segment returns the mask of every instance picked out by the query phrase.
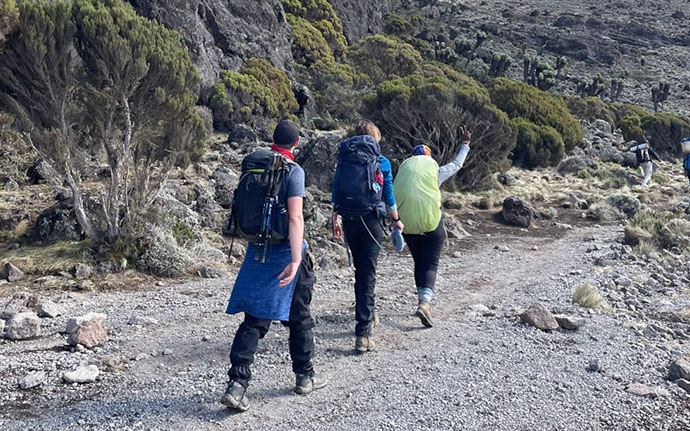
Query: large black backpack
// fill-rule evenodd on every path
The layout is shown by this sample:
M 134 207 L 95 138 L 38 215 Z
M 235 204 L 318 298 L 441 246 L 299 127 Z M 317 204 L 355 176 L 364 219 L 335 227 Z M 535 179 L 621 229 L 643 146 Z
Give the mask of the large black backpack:
M 381 212 L 383 188 L 383 176 L 379 159 L 380 155 L 380 146 L 372 136 L 364 135 L 349 138 L 341 143 L 338 158 L 338 177 L 336 181 L 334 199 L 334 210 L 341 215 L 350 216 L 364 216 L 376 211 Z
M 228 229 L 233 236 L 240 236 L 257 244 L 262 251 L 261 260 L 266 261 L 270 253 L 270 247 L 273 241 L 284 241 L 288 239 L 289 222 L 286 203 L 281 198 L 281 189 L 287 179 L 290 167 L 289 161 L 279 154 L 266 149 L 259 149 L 245 157 L 242 162 L 242 174 L 234 194 L 231 214 Z

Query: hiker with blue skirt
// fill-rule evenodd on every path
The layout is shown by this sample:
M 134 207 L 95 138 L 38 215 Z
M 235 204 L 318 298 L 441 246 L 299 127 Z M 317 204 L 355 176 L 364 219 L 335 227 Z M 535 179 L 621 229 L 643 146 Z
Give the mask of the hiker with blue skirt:
M 307 246 L 304 239 L 303 201 L 306 196 L 304 170 L 294 162 L 293 150 L 299 144 L 299 127 L 291 121 L 285 119 L 276 126 L 273 137 L 274 143 L 272 149 L 260 149 L 249 155 L 242 161 L 242 173 L 233 201 L 230 231 L 248 239 L 247 251 L 232 292 L 226 312 L 230 314 L 244 313 L 244 318 L 235 335 L 230 354 L 231 367 L 228 373 L 231 380 L 220 402 L 234 410 L 245 411 L 250 407 L 246 392 L 252 374 L 250 369 L 257 351 L 259 340 L 265 336 L 274 320 L 283 322 L 289 329 L 289 346 L 293 371 L 296 376 L 295 393 L 306 394 L 326 386 L 326 380 L 315 376 L 312 360 L 314 353 L 314 320 L 309 312 L 315 278 L 312 260 L 306 250 Z
M 375 344 L 372 338 L 372 331 L 378 320 L 375 310 L 375 294 L 376 270 L 384 232 L 383 220 L 388 210 L 393 219 L 393 228 L 402 231 L 404 227 L 398 215 L 393 188 L 393 177 L 389 160 L 381 154 L 380 146 L 381 134 L 375 124 L 369 121 L 361 121 L 355 128 L 355 135 L 341 142 L 332 193 L 333 213 L 332 220 L 335 239 L 340 239 L 344 237 L 355 268 L 355 316 L 357 322 L 355 328 L 355 352 L 361 354 L 374 350 Z
M 412 152 L 412 156 L 402 163 L 395 178 L 394 187 L 399 214 L 406 227 L 403 237 L 412 255 L 414 262 L 414 276 L 418 301 L 416 315 L 425 327 L 432 327 L 431 306 L 440 257 L 447 234 L 446 233 L 441 210 L 441 195 L 440 186 L 458 172 L 462 167 L 469 152 L 471 134 L 467 128 L 460 128 L 461 142 L 459 152 L 453 161 L 440 167 L 432 157 L 431 151 L 427 145 L 417 145 Z

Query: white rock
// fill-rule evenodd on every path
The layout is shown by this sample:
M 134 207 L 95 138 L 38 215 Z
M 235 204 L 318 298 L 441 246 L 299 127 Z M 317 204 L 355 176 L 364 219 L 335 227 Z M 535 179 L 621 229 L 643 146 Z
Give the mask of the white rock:
M 640 383 L 633 383 L 628 386 L 627 391 L 632 394 L 639 396 L 652 398 L 663 397 L 667 397 L 670 395 L 669 392 L 664 389 L 651 387 Z
M 38 386 L 42 384 L 46 381 L 47 377 L 44 371 L 38 371 L 29 374 L 20 380 L 19 384 L 20 388 L 25 390 L 33 388 Z
M 482 304 L 475 304 L 471 306 L 470 305 L 470 309 L 475 312 L 480 313 L 488 312 L 489 310 L 490 309 L 486 306 Z
M 5 325 L 5 321 L 2 319 L 0 319 L 0 337 L 1 339 L 4 335 Z
M 40 319 L 34 312 L 24 312 L 16 314 L 7 322 L 6 329 L 6 337 L 15 340 L 21 340 L 39 336 L 41 332 L 41 326 Z
M 107 315 L 102 313 L 95 313 L 91 312 L 84 316 L 69 319 L 66 325 L 65 333 L 71 334 L 76 327 L 81 324 L 91 320 L 98 320 L 102 322 L 106 321 Z
M 37 313 L 39 317 L 54 318 L 64 314 L 64 309 L 59 305 L 49 300 L 45 300 L 38 305 Z
M 145 316 L 133 316 L 128 320 L 128 324 L 131 325 L 146 326 L 150 326 L 157 325 L 159 322 L 155 319 L 151 317 Z
M 570 330 L 576 330 L 580 328 L 586 324 L 585 319 L 578 318 L 561 314 L 557 315 L 554 315 L 554 317 L 558 323 L 558 325 L 562 328 Z
M 100 373 L 96 365 L 82 365 L 73 371 L 69 372 L 65 372 L 63 375 L 63 380 L 68 383 L 90 383 L 95 382 Z

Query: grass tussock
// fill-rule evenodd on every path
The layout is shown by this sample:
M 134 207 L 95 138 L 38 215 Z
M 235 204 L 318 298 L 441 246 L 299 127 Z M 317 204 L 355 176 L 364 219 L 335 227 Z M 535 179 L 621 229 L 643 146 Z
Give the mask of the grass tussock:
M 587 308 L 594 309 L 601 307 L 603 302 L 603 298 L 598 291 L 591 283 L 587 282 L 580 285 L 575 288 L 572 295 L 572 302 Z
M 55 274 L 64 271 L 68 271 L 72 269 L 76 263 L 83 262 L 88 262 L 92 260 L 89 252 L 90 240 L 78 242 L 60 242 L 46 246 L 35 246 L 27 245 L 15 250 L 7 250 L 6 248 L 0 251 L 0 264 L 11 262 L 27 274 L 40 276 Z
M 630 219 L 625 229 L 625 242 L 630 245 L 635 246 L 637 251 L 642 255 L 650 257 L 657 256 L 661 250 L 667 250 L 679 253 L 690 251 L 690 221 L 680 214 L 675 214 L 668 211 L 660 211 L 648 210 L 639 213 Z

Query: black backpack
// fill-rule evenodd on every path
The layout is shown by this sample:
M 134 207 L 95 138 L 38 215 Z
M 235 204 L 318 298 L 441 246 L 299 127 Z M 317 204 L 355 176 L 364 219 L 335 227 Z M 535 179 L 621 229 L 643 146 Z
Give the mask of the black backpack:
M 385 207 L 382 210 L 383 176 L 379 159 L 380 155 L 380 146 L 372 136 L 364 135 L 350 138 L 341 143 L 338 158 L 338 178 L 335 187 L 336 191 L 334 195 L 334 210 L 339 214 L 346 216 L 364 216 L 376 212 L 385 212 Z
M 272 241 L 288 241 L 288 234 L 289 222 L 286 203 L 280 198 L 281 188 L 287 179 L 290 167 L 288 160 L 279 154 L 266 149 L 259 149 L 245 157 L 242 162 L 242 174 L 234 194 L 231 214 L 227 231 L 232 234 L 233 238 L 238 235 L 256 244 L 262 253 L 254 258 L 263 262 L 269 258 Z

